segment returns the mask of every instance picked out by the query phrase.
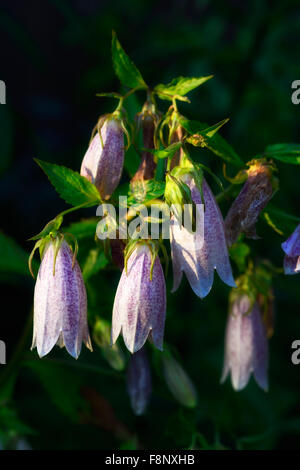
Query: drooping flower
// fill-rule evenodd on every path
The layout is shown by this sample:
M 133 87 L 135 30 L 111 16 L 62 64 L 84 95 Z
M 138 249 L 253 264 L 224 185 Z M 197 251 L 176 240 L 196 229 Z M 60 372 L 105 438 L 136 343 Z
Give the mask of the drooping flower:
M 245 233 L 247 237 L 257 239 L 255 226 L 258 216 L 265 207 L 271 198 L 273 193 L 272 174 L 272 168 L 266 163 L 255 160 L 250 165 L 247 171 L 247 180 L 239 194 L 231 206 L 225 219 L 226 240 L 227 238 L 228 247 L 235 243 L 240 233 Z
M 108 199 L 112 194 L 118 185 L 122 174 L 124 159 L 124 137 L 123 128 L 120 120 L 112 116 L 108 116 L 103 119 L 98 127 L 98 131 L 94 136 L 83 159 L 81 167 L 80 174 L 85 177 L 95 185 L 103 199 Z
M 210 291 L 212 287 L 214 278 L 214 269 L 216 269 L 222 281 L 230 286 L 235 287 L 235 283 L 232 274 L 225 237 L 224 224 L 221 212 L 207 183 L 203 180 L 202 188 L 205 206 L 204 217 L 204 231 L 192 233 L 182 226 L 181 228 L 173 216 L 170 225 L 170 235 L 174 281 L 172 293 L 178 288 L 182 278 L 182 273 L 184 272 L 195 294 L 202 298 L 206 296 Z M 193 202 L 197 205 L 202 203 L 201 194 L 194 180 L 189 176 L 184 180 L 190 189 Z
M 150 368 L 148 359 L 146 353 L 145 348 L 142 348 L 138 351 L 130 356 L 127 372 L 127 389 L 130 399 L 132 409 L 136 415 L 143 415 L 148 405 L 152 390 L 152 385 Z
M 224 364 L 221 382 L 225 381 L 229 373 L 231 373 L 231 380 L 233 388 L 238 391 L 242 390 L 247 385 L 252 372 L 257 383 L 263 390 L 267 391 L 268 387 L 268 378 L 267 374 L 268 364 L 268 342 L 265 328 L 257 302 L 253 302 L 248 295 L 244 294 L 236 295 L 231 304 L 227 324 L 225 338 L 225 345 Z
M 300 272 L 300 223 L 295 230 L 285 242 L 281 245 L 284 252 L 285 252 L 284 263 L 284 273 L 287 275 L 291 275 L 296 274 Z
M 31 349 L 37 347 L 38 355 L 42 357 L 49 353 L 56 343 L 61 347 L 65 346 L 70 355 L 77 359 L 80 353 L 82 342 L 92 351 L 92 348 L 87 325 L 87 303 L 86 292 L 80 268 L 69 246 L 65 240 L 54 239 L 47 242 L 44 249 L 41 263 L 37 277 L 34 294 L 34 328 L 32 345 Z
M 158 349 L 162 350 L 166 307 L 166 291 L 164 275 L 158 256 L 153 255 L 147 243 L 138 243 L 128 258 L 127 266 L 123 270 L 116 294 L 113 308 L 112 327 L 112 344 L 115 343 L 121 331 L 127 348 L 133 353 L 138 351 L 144 344 L 150 334 L 154 344 Z

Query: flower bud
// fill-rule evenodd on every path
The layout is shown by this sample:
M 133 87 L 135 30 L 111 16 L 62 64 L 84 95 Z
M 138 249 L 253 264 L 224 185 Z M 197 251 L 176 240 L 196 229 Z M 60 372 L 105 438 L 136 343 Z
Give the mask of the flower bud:
M 141 112 L 137 116 L 138 124 L 142 126 L 143 138 L 143 145 L 145 149 L 151 149 L 155 148 L 154 139 L 155 129 L 157 125 L 159 120 L 159 116 L 156 111 L 155 105 L 150 102 L 146 101 Z M 140 164 L 138 169 L 132 179 L 132 182 L 148 180 L 153 179 L 155 174 L 156 166 L 153 155 L 147 151 L 143 151 Z
M 32 348 L 37 347 L 38 355 L 42 357 L 49 353 L 55 344 L 66 347 L 67 351 L 76 359 L 80 355 L 82 341 L 91 351 L 92 348 L 88 330 L 87 317 L 87 303 L 86 292 L 80 268 L 67 242 L 57 238 L 46 243 L 44 250 L 41 263 L 37 277 L 34 294 L 34 327 Z
M 152 389 L 151 374 L 148 360 L 144 347 L 137 352 L 131 355 L 127 371 L 127 389 L 130 399 L 132 409 L 136 415 L 141 415 L 145 412 L 151 395 Z
M 195 407 L 197 404 L 197 395 L 195 387 L 190 378 L 179 363 L 168 353 L 163 355 L 163 373 L 167 384 L 170 391 L 174 397 L 178 402 L 184 406 L 191 408 Z
M 281 245 L 284 252 L 285 252 L 284 263 L 284 273 L 287 275 L 291 275 L 296 274 L 300 272 L 300 223 L 295 230 L 285 242 Z
M 172 293 L 179 287 L 182 277 L 182 273 L 185 273 L 193 291 L 201 298 L 205 297 L 210 291 L 213 285 L 214 271 L 216 269 L 221 279 L 230 286 L 235 287 L 235 283 L 232 274 L 225 237 L 224 225 L 222 215 L 211 191 L 204 178 L 202 188 L 205 207 L 204 216 L 204 234 L 203 230 L 191 233 L 183 227 L 179 227 L 174 217 L 171 220 L 171 228 L 170 235 L 173 272 L 174 279 Z M 201 204 L 202 202 L 200 191 L 192 178 L 188 176 L 185 181 L 190 189 L 192 199 L 195 204 Z
M 248 295 L 239 293 L 235 297 L 230 306 L 230 310 L 227 323 L 225 338 L 225 352 L 223 372 L 221 382 L 225 381 L 229 373 L 231 373 L 231 380 L 233 388 L 237 391 L 242 390 L 248 383 L 252 372 L 257 383 L 263 390 L 267 391 L 268 387 L 268 379 L 267 375 L 268 363 L 268 344 L 265 327 L 263 323 L 258 304 L 252 301 Z
M 124 158 L 124 135 L 121 120 L 112 116 L 100 118 L 96 133 L 92 139 L 88 149 L 83 159 L 81 167 L 80 174 L 85 177 L 96 186 L 102 199 L 108 199 L 112 194 L 118 185 L 122 174 Z
M 158 349 L 162 350 L 166 307 L 166 291 L 164 275 L 158 256 L 152 255 L 149 245 L 145 243 L 138 243 L 129 257 L 127 265 L 123 270 L 116 294 L 113 308 L 112 329 L 112 344 L 115 343 L 121 331 L 126 345 L 129 351 L 133 353 L 137 351 L 143 346 L 150 334 L 153 342 Z
M 247 171 L 248 178 L 239 194 L 231 206 L 225 219 L 226 238 L 229 247 L 236 242 L 240 233 L 245 233 L 248 238 L 258 238 L 256 234 L 255 226 L 258 216 L 265 207 L 271 198 L 273 193 L 272 177 L 272 170 L 270 166 L 257 160 L 250 163 L 250 167 Z

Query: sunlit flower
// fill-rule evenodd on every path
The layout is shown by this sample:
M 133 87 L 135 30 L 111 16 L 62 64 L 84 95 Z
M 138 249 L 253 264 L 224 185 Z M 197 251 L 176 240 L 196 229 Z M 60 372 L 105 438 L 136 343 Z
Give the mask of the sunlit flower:
M 195 294 L 202 298 L 206 296 L 210 291 L 212 287 L 214 278 L 214 270 L 216 269 L 222 281 L 230 286 L 235 287 L 235 283 L 232 274 L 225 237 L 224 225 L 222 215 L 211 191 L 205 180 L 203 180 L 203 194 L 205 206 L 204 219 L 204 232 L 200 231 L 192 233 L 182 226 L 179 225 L 174 217 L 172 217 L 170 234 L 173 270 L 174 281 L 173 284 L 173 292 L 177 289 L 181 281 L 183 272 L 185 273 L 190 284 Z M 193 179 L 189 177 L 184 181 L 190 187 L 192 199 L 195 204 L 202 204 L 200 192 Z
M 130 356 L 127 372 L 127 390 L 129 395 L 132 408 L 136 415 L 141 415 L 145 412 L 151 395 L 152 389 L 151 375 L 149 362 L 144 347 Z
M 148 245 L 142 243 L 136 245 L 133 252 L 129 257 L 127 265 L 127 273 L 125 267 L 122 273 L 117 290 L 113 307 L 112 330 L 112 343 L 115 343 L 121 331 L 127 348 L 133 353 L 137 351 L 143 346 L 149 335 L 158 349 L 162 350 L 166 307 L 166 291 L 164 275 L 158 256 L 156 256 L 153 264 L 152 254 Z
M 258 385 L 267 392 L 268 386 L 268 378 L 267 374 L 268 364 L 268 344 L 265 327 L 263 323 L 260 311 L 257 303 L 252 304 L 249 296 L 245 294 L 241 294 L 236 296 L 231 305 L 227 323 L 225 339 L 225 352 L 223 372 L 221 382 L 225 381 L 229 373 L 231 373 L 231 380 L 233 388 L 237 391 L 241 390 L 247 385 L 252 372 Z
M 80 268 L 77 261 L 73 259 L 73 253 L 65 240 L 61 241 L 56 240 L 47 242 L 45 247 L 35 286 L 34 299 L 34 327 L 32 349 L 36 347 L 40 357 L 47 355 L 56 343 L 61 347 L 65 346 L 70 355 L 76 358 L 80 355 L 82 341 L 92 351 L 87 322 L 87 305 L 86 292 Z
M 243 186 L 239 194 L 232 204 L 225 219 L 226 240 L 229 246 L 236 242 L 240 233 L 245 233 L 248 238 L 257 238 L 255 225 L 258 217 L 261 212 L 265 207 L 271 198 L 273 193 L 273 187 L 271 178 L 272 170 L 269 165 L 262 163 L 258 161 L 254 161 L 247 171 L 247 180 Z
M 83 159 L 81 167 L 80 174 L 85 177 L 95 185 L 103 199 L 108 199 L 114 191 L 118 185 L 122 174 L 124 158 L 124 136 L 122 127 L 119 120 L 107 116 L 102 126 L 93 138 Z M 101 139 L 99 133 L 99 132 L 101 132 Z
M 300 223 L 295 230 L 285 242 L 281 245 L 284 252 L 285 252 L 284 263 L 284 270 L 285 274 L 290 275 L 296 274 L 300 272 Z

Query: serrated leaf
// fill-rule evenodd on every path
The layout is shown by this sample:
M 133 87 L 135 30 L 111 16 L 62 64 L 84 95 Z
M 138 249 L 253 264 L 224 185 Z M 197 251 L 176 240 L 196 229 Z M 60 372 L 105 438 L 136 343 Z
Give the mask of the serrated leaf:
M 78 222 L 73 223 L 67 227 L 66 227 L 64 231 L 72 234 L 79 240 L 87 238 L 89 238 L 93 239 L 95 236 L 96 228 L 99 221 L 99 219 L 95 218 L 91 218 L 89 219 L 84 219 Z
M 300 144 L 286 143 L 288 144 L 275 144 L 267 146 L 264 153 L 264 156 L 278 160 L 286 163 L 295 164 L 300 164 Z
M 14 273 L 24 275 L 30 275 L 28 268 L 28 261 L 29 255 L 11 238 L 7 236 L 0 232 L 0 271 L 6 273 Z
M 108 264 L 108 261 L 103 251 L 102 251 L 97 247 L 98 248 L 91 249 L 85 261 L 82 271 L 83 277 L 86 282 L 90 277 L 91 277 L 96 274 Z
M 61 197 L 65 201 L 73 206 L 78 206 L 84 204 L 96 205 L 101 199 L 99 193 L 94 185 L 78 173 L 66 167 L 35 159 L 35 160 L 47 175 L 50 181 Z
M 207 133 L 204 137 L 203 145 L 227 162 L 239 167 L 243 166 L 244 163 L 229 143 L 222 137 L 219 134 L 215 133 L 211 138 Z M 205 123 L 193 120 L 189 120 L 184 117 L 180 118 L 180 123 L 187 132 L 192 135 L 197 134 L 201 135 L 205 132 L 209 132 L 213 128 L 220 125 L 224 120 L 214 126 L 209 126 Z
M 153 90 L 158 94 L 160 98 L 168 100 L 172 100 L 174 96 L 178 95 L 179 96 L 184 96 L 191 91 L 204 83 L 214 76 L 212 75 L 208 76 L 198 77 L 178 77 L 173 79 L 170 83 L 166 84 L 158 84 Z
M 120 80 L 122 84 L 130 88 L 148 88 L 141 74 L 135 65 L 125 52 L 117 38 L 116 34 L 117 33 L 113 32 L 112 39 L 112 58 L 113 64 L 116 74 Z

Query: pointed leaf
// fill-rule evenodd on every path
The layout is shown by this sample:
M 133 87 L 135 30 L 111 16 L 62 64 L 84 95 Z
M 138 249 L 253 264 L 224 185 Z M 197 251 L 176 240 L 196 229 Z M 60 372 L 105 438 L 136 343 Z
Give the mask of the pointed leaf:
M 153 90 L 158 94 L 161 99 L 172 100 L 173 97 L 177 95 L 179 96 L 183 96 L 207 81 L 214 76 L 212 75 L 208 76 L 198 77 L 178 77 L 173 79 L 170 83 L 166 84 L 158 84 Z
M 47 175 L 50 181 L 62 198 L 68 203 L 74 206 L 78 206 L 84 204 L 96 205 L 101 199 L 96 187 L 85 178 L 78 173 L 66 167 L 35 159 L 35 160 Z
M 122 84 L 130 88 L 148 88 L 141 74 L 132 61 L 125 52 L 117 38 L 116 34 L 117 33 L 113 32 L 112 41 L 112 58 L 115 71 Z
M 275 144 L 267 146 L 266 151 L 265 149 L 264 156 L 278 160 L 286 163 L 295 164 L 300 164 L 300 144 L 286 143 L 288 144 Z

